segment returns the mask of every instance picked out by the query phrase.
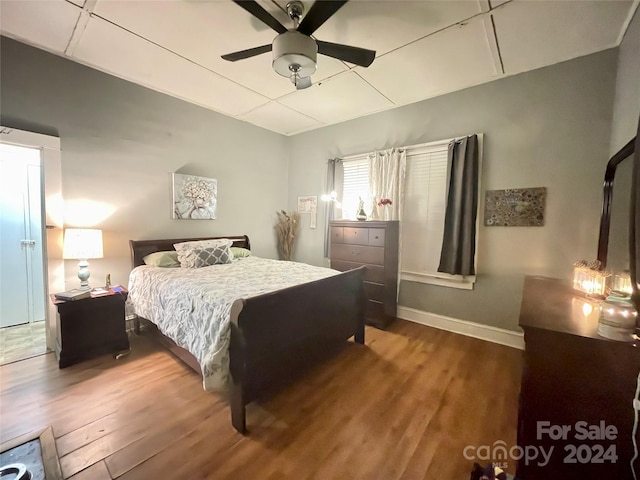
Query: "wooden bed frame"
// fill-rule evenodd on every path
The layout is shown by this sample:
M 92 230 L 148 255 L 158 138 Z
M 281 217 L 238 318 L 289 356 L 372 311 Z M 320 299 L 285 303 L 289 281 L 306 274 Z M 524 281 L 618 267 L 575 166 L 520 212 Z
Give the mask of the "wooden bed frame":
M 229 399 L 233 426 L 239 433 L 246 433 L 245 406 L 265 392 L 272 391 L 274 386 L 283 386 L 295 378 L 303 368 L 308 367 L 324 357 L 323 353 L 332 351 L 351 337 L 357 343 L 364 344 L 364 301 L 363 284 L 364 266 L 328 278 L 245 299 L 237 299 L 231 307 L 230 372 Z M 245 235 L 218 237 L 130 241 L 133 268 L 143 264 L 143 258 L 151 252 L 174 250 L 173 243 L 220 238 L 231 239 L 236 247 L 250 248 L 249 238 Z M 179 347 L 170 339 L 159 332 L 163 345 L 200 374 L 202 370 L 195 357 L 186 350 Z M 136 319 L 136 333 L 139 333 L 139 321 Z

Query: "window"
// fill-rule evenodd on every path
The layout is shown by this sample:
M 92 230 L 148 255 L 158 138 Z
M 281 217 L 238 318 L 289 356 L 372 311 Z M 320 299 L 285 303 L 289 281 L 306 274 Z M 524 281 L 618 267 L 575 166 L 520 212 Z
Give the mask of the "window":
M 404 204 L 400 232 L 400 279 L 411 281 L 472 290 L 476 276 L 465 277 L 438 272 L 444 230 L 449 172 L 448 157 L 448 145 L 451 139 L 441 141 L 406 147 L 407 159 L 404 194 Z M 369 168 L 367 155 L 361 155 L 344 160 L 343 209 L 343 218 L 355 219 L 359 196 L 365 201 L 365 211 L 369 207 L 371 196 L 369 192 Z M 482 158 L 483 136 L 478 134 L 480 165 L 481 172 Z
M 355 220 L 358 208 L 359 200 L 361 197 L 365 203 L 365 210 L 367 210 L 371 201 L 371 196 L 369 192 L 369 163 L 367 155 L 362 155 L 343 161 L 344 176 L 342 202 L 342 218 L 346 219 Z
M 416 275 L 436 274 L 438 268 L 444 230 L 444 220 L 446 209 L 447 185 L 447 168 L 448 140 L 434 145 L 408 149 L 404 198 L 404 208 L 402 214 L 402 234 L 401 277 L 412 273 L 412 280 L 416 280 Z

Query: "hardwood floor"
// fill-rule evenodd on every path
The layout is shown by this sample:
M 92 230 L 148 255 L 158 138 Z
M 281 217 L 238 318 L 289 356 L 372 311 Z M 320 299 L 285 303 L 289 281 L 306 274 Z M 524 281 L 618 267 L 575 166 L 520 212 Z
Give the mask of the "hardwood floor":
M 46 333 L 44 321 L 40 321 L 9 327 L 0 328 L 0 365 L 21 360 L 46 353 Z
M 465 445 L 490 445 L 499 440 L 515 446 L 518 397 L 522 364 L 521 351 L 403 321 L 395 321 L 386 332 L 367 327 L 366 346 L 351 344 L 337 355 L 267 401 L 248 406 L 249 435 L 243 438 L 231 427 L 229 409 L 222 395 L 203 392 L 200 377 L 147 337 L 131 336 L 133 354 L 118 361 L 107 355 L 59 371 L 52 353 L 0 367 L 0 441 L 52 424 L 64 477 L 75 480 L 200 479 L 448 479 L 467 479 L 473 463 L 462 456 Z M 515 464 L 506 470 L 514 474 Z

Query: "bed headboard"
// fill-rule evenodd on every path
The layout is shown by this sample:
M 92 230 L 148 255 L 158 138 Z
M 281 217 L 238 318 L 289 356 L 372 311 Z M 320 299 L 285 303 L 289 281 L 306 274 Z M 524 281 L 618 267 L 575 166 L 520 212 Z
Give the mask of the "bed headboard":
M 250 241 L 246 234 L 241 236 L 230 236 L 212 237 L 194 238 L 172 239 L 144 240 L 130 240 L 130 244 L 132 264 L 132 268 L 139 266 L 144 264 L 143 258 L 147 255 L 154 252 L 161 251 L 175 250 L 173 244 L 184 242 L 227 238 L 233 241 L 232 246 L 250 249 Z

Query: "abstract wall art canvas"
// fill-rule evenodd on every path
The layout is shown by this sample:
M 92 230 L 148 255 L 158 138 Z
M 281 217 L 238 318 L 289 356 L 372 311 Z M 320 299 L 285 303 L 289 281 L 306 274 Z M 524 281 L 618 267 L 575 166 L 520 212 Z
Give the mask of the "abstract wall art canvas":
M 546 187 L 536 187 L 534 188 L 529 188 L 498 190 L 491 190 L 486 192 L 485 200 L 484 223 L 485 226 L 543 226 L 546 197 Z
M 217 198 L 217 180 L 212 178 L 174 173 L 172 174 L 173 188 L 173 219 L 189 219 L 208 220 L 216 218 Z

